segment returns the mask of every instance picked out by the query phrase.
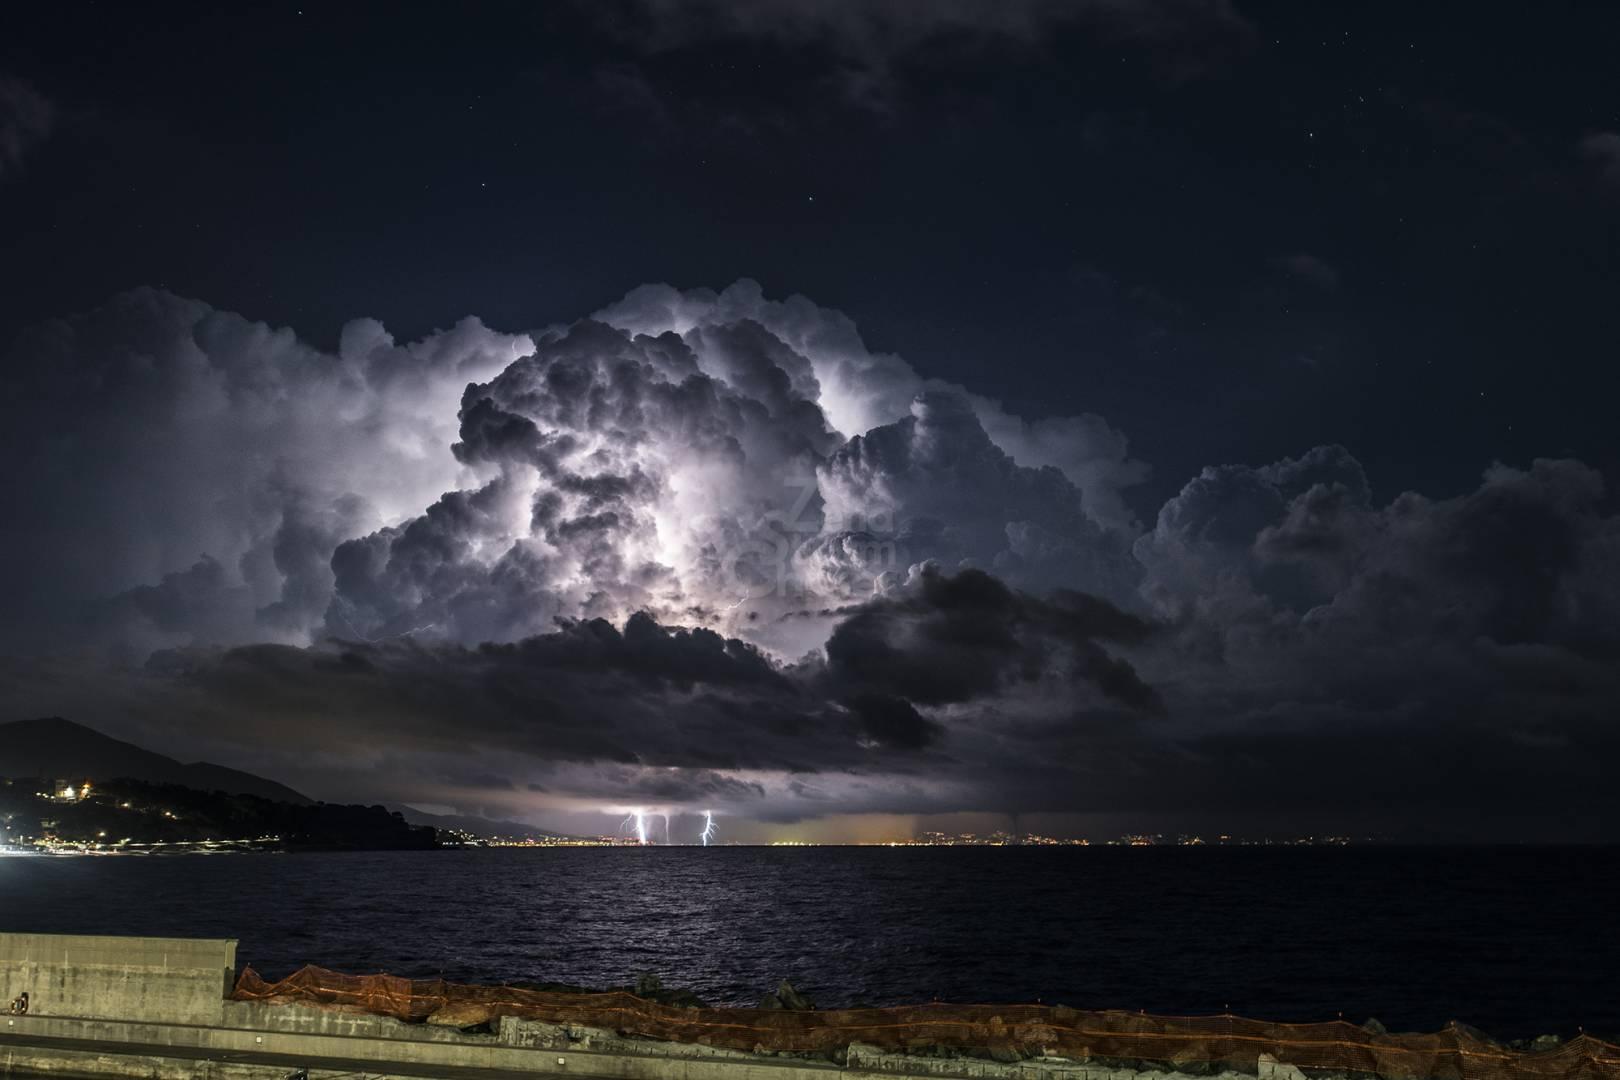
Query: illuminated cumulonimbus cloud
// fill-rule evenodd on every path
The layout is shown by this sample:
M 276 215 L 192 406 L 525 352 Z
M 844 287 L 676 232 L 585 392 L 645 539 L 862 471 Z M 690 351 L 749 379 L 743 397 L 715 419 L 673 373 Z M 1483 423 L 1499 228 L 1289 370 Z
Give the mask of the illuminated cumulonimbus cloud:
M 265 768 L 312 786 L 511 813 L 536 803 L 574 809 L 637 806 L 782 818 L 831 812 L 1218 806 L 1244 791 L 1307 807 L 1343 777 L 1387 803 L 1406 790 L 1461 806 L 1491 776 L 1524 801 L 1549 791 L 1506 782 L 1526 752 L 1553 757 L 1559 797 L 1582 790 L 1583 769 L 1615 757 L 1613 660 L 1620 656 L 1620 530 L 1597 472 L 1573 460 L 1491 467 L 1476 489 L 1444 500 L 1405 493 L 1380 506 L 1358 461 L 1331 445 L 1268 465 L 1206 467 L 1141 527 L 1120 496 L 1145 475 L 1118 431 L 1096 416 L 1023 421 L 967 389 L 925 379 L 898 357 L 870 352 L 849 319 L 798 297 L 774 302 L 746 281 L 718 293 L 650 285 L 571 325 L 503 334 L 472 319 L 404 345 L 370 319 L 347 324 L 332 349 L 168 293 L 139 289 L 87 314 L 34 327 L 14 346 L 0 424 L 14 480 L 0 581 L 11 605 L 0 677 L 16 710 L 166 724 L 264 756 Z M 1461 740 L 1471 745 L 1469 786 L 1438 780 L 1420 762 Z
M 46 520 L 26 539 L 34 563 L 57 563 L 63 572 L 39 603 L 42 619 L 82 630 L 84 608 L 112 642 L 133 656 L 167 645 L 419 637 L 464 642 L 509 641 L 552 628 L 554 618 L 605 617 L 616 622 L 641 609 L 665 621 L 720 626 L 787 649 L 813 645 L 826 626 L 773 639 L 771 627 L 792 610 L 837 607 L 872 595 L 878 576 L 930 558 L 994 568 L 1019 584 L 1059 578 L 1101 591 L 1118 590 L 1124 545 L 1092 542 L 1130 524 L 1117 492 L 1144 475 L 1119 434 L 1095 416 L 1028 424 L 960 388 L 924 381 L 900 358 L 868 351 L 850 320 L 800 298 L 771 302 L 749 281 L 719 293 L 644 286 L 587 321 L 526 334 L 500 334 L 473 320 L 404 346 L 369 319 L 347 325 L 333 354 L 281 331 L 151 289 L 124 295 L 86 316 L 41 326 L 23 339 L 25 384 L 12 400 L 75 420 L 67 445 L 35 442 L 34 502 Z M 80 486 L 70 501 L 50 489 L 68 475 Z M 34 575 L 16 593 L 39 592 Z
M 1014 581 L 1033 582 L 1051 570 L 1101 592 L 1125 582 L 1099 538 L 1118 522 L 1117 487 L 1139 476 L 1117 434 L 1093 418 L 1031 429 L 956 387 L 928 386 L 898 358 L 869 354 L 847 319 L 801 300 L 769 303 L 750 282 L 717 294 L 647 287 L 587 321 L 534 335 L 534 350 L 463 393 L 455 455 L 476 481 L 441 497 L 425 514 L 339 545 L 332 558 L 335 590 L 324 631 L 385 638 L 429 625 L 455 641 L 510 640 L 545 630 L 558 618 L 602 617 L 616 623 L 641 610 L 668 622 L 715 625 L 775 647 L 814 645 L 815 638 L 776 629 L 781 617 L 797 609 L 834 607 L 870 597 L 880 577 L 929 558 L 997 567 Z M 1074 472 L 1019 463 L 1008 449 L 1028 457 L 1050 452 Z M 1082 482 L 1115 520 L 1095 520 Z M 986 419 L 1009 445 L 996 445 Z

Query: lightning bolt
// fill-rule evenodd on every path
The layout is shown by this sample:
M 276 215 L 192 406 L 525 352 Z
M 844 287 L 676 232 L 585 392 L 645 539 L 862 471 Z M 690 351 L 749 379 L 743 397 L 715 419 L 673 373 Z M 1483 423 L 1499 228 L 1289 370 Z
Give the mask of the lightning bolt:
M 709 846 L 710 841 L 717 835 L 717 828 L 714 822 L 712 811 L 705 811 L 705 824 L 700 834 L 703 846 Z
M 620 832 L 622 833 L 633 828 L 639 844 L 644 845 L 649 844 L 646 821 L 646 812 L 638 810 L 631 813 L 620 826 Z
M 368 644 L 375 644 L 399 638 L 408 638 L 418 633 L 436 628 L 437 624 L 430 622 L 395 634 L 382 637 L 371 637 L 360 632 L 350 618 L 348 612 L 352 609 L 352 605 L 341 597 L 334 596 L 336 610 L 338 615 L 356 639 Z

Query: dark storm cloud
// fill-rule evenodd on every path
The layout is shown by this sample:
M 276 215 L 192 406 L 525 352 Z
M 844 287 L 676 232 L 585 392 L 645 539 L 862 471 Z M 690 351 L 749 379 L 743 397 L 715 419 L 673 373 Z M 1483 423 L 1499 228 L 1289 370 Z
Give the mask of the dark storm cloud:
M 950 577 L 925 564 L 905 585 L 894 587 L 846 616 L 825 643 L 827 674 L 838 684 L 852 686 L 867 694 L 890 694 L 926 705 L 943 705 L 994 696 L 1012 684 L 1053 678 L 1094 685 L 1105 697 L 1132 707 L 1153 710 L 1159 706 L 1153 690 L 1143 684 L 1129 665 L 1108 655 L 1095 639 L 1141 642 L 1152 634 L 1152 625 L 1094 597 L 1060 590 L 1045 602 L 1013 590 L 984 572 L 970 569 Z
M 307 642 L 332 598 L 335 544 L 421 510 L 456 485 L 461 467 L 447 451 L 457 434 L 456 404 L 468 381 L 489 376 L 532 347 L 528 337 L 491 333 L 474 319 L 401 346 L 371 319 L 347 325 L 334 355 L 280 330 L 156 290 L 142 289 L 120 295 L 89 313 L 39 324 L 20 335 L 6 353 L 0 403 L 0 438 L 11 464 L 14 496 L 29 511 L 6 532 L 0 580 L 14 615 L 0 631 L 9 649 L 34 649 L 107 644 L 141 655 L 159 646 L 189 643 Z
M 746 806 L 765 797 L 764 787 L 757 783 L 740 780 L 721 772 L 702 769 L 673 769 L 633 770 L 608 767 L 596 772 L 600 782 L 594 794 L 601 798 L 623 799 L 655 805 Z
M 843 700 L 857 719 L 865 736 L 879 745 L 909 749 L 921 749 L 938 739 L 942 731 L 941 725 L 923 715 L 908 701 L 903 698 L 873 693 L 859 693 Z
M 1038 601 L 974 570 L 950 576 L 925 565 L 904 584 L 851 609 L 825 656 L 785 665 L 748 643 L 699 628 L 666 627 L 639 613 L 620 629 L 602 620 L 575 621 L 518 642 L 471 647 L 401 638 L 373 643 L 334 641 L 304 648 L 271 644 L 159 651 L 140 674 L 77 687 L 73 695 L 85 712 L 160 716 L 169 736 L 250 746 L 282 776 L 320 776 L 320 762 L 375 760 L 368 778 L 353 777 L 372 798 L 434 800 L 474 808 L 521 808 L 543 793 L 556 805 L 699 806 L 785 819 L 835 808 L 898 810 L 963 797 L 996 803 L 1001 795 L 973 787 L 981 765 L 948 754 L 964 720 L 938 706 L 994 704 L 1011 691 L 1037 701 L 1056 690 L 1071 714 L 1089 707 L 1150 713 L 1158 702 L 1125 663 L 1109 656 L 1098 641 L 1138 642 L 1152 635 L 1151 625 L 1100 600 L 1073 594 Z M 61 686 L 38 669 L 8 671 L 7 696 L 27 709 L 46 697 L 62 703 Z M 838 806 L 807 810 L 791 779 L 814 775 Z M 943 686 L 931 685 L 926 672 L 945 662 L 972 669 Z
M 151 673 L 176 681 L 199 714 L 227 715 L 244 701 L 260 731 L 354 752 L 371 739 L 385 739 L 395 752 L 485 746 L 544 761 L 640 763 L 665 767 L 742 768 L 858 763 L 859 751 L 835 752 L 836 737 L 818 748 L 819 727 L 836 728 L 843 720 L 816 700 L 802 698 L 794 682 L 749 644 L 701 629 L 667 628 L 640 614 L 619 629 L 601 620 L 579 621 L 511 644 L 470 647 L 420 644 L 409 639 L 372 644 L 344 642 L 306 648 L 260 645 L 223 650 L 176 650 L 155 654 L 148 666 Z
M 1095 415 L 1025 421 L 965 388 L 926 380 L 898 357 L 869 352 L 850 320 L 799 298 L 773 302 L 747 282 L 720 293 L 649 287 L 574 325 L 506 336 L 473 320 L 407 345 L 361 319 L 329 354 L 281 331 L 157 291 L 129 293 L 92 314 L 39 326 L 18 343 L 4 430 L 19 475 L 2 564 L 15 602 L 3 691 L 19 714 L 65 714 L 215 753 L 313 789 L 506 813 L 706 807 L 773 820 L 856 811 L 1047 810 L 1189 814 L 1312 813 L 1365 823 L 1401 804 L 1459 818 L 1521 813 L 1529 805 L 1581 808 L 1596 833 L 1620 821 L 1600 770 L 1615 765 L 1620 686 L 1620 525 L 1598 472 L 1574 460 L 1491 467 L 1472 491 L 1440 500 L 1409 492 L 1381 501 L 1360 460 L 1336 445 L 1270 464 L 1205 467 L 1140 528 L 1118 494 L 1145 474 L 1118 431 Z
M 1125 663 L 1109 657 L 1096 640 L 1140 641 L 1152 634 L 1151 625 L 1094 598 L 1071 593 L 1040 601 L 975 570 L 948 577 L 930 566 L 918 568 L 908 583 L 851 610 L 820 659 L 784 666 L 746 642 L 699 628 L 665 627 L 641 612 L 620 629 L 601 619 L 569 622 L 549 634 L 472 648 L 405 639 L 373 643 L 335 641 L 306 648 L 268 645 L 159 651 L 147 664 L 149 673 L 180 691 L 170 706 L 202 723 L 229 716 L 252 725 L 253 733 L 354 752 L 382 737 L 394 751 L 487 747 L 539 761 L 713 770 L 880 771 L 943 740 L 947 728 L 918 709 L 992 698 L 1009 685 L 1092 686 L 1102 700 L 1151 711 L 1158 702 Z M 710 781 L 715 791 L 741 792 Z
M 1175 81 L 1201 76 L 1226 65 L 1255 47 L 1256 31 L 1227 0 L 938 0 L 930 3 L 890 0 L 626 0 L 591 6 L 592 14 L 616 36 L 652 53 L 730 39 L 824 49 L 845 100 L 887 111 L 896 107 L 908 64 L 923 67 L 971 62 L 985 53 L 1039 47 L 1058 34 L 1076 30 L 1109 47 L 1136 49 L 1161 77 Z M 622 99 L 663 115 L 667 108 L 639 71 L 618 66 L 603 74 L 603 86 Z
M 1382 507 L 1371 500 L 1359 465 L 1340 448 L 1321 448 L 1304 458 L 1268 467 L 1209 469 L 1168 504 L 1136 549 L 1147 570 L 1145 592 L 1176 629 L 1172 648 L 1141 663 L 1146 679 L 1174 680 L 1166 698 L 1186 751 L 1235 783 L 1260 782 L 1277 802 L 1310 802 L 1301 769 L 1345 788 L 1333 801 L 1370 807 L 1368 788 L 1425 806 L 1469 806 L 1495 821 L 1537 799 L 1549 814 L 1566 807 L 1604 807 L 1605 819 L 1584 822 L 1586 836 L 1614 827 L 1614 798 L 1590 783 L 1595 761 L 1613 765 L 1620 686 L 1613 672 L 1620 649 L 1620 520 L 1606 512 L 1602 479 L 1577 461 L 1537 461 L 1528 471 L 1494 466 L 1474 492 L 1440 501 L 1407 492 Z
M 1528 471 L 1494 465 L 1475 492 L 1445 501 L 1406 492 L 1382 508 L 1371 501 L 1362 469 L 1342 448 L 1332 447 L 1261 469 L 1208 469 L 1162 510 L 1156 528 L 1136 544 L 1148 572 L 1147 589 L 1161 611 L 1215 627 L 1231 643 L 1272 628 L 1298 634 L 1295 644 L 1330 643 L 1352 658 L 1422 645 L 1535 644 L 1588 656 L 1609 655 L 1620 642 L 1620 580 L 1613 563 L 1620 522 L 1604 512 L 1604 484 L 1598 473 L 1575 461 L 1536 461 Z
M 0 74 L 0 183 L 18 174 L 26 157 L 36 145 L 48 137 L 56 123 L 57 109 L 48 99 L 27 82 Z
M 847 527 L 830 527 L 797 555 L 805 573 L 833 594 L 841 584 L 856 596 L 868 592 L 884 566 L 897 571 L 928 558 L 948 565 L 981 566 L 1032 588 L 1068 583 L 1117 598 L 1130 593 L 1134 574 L 1122 536 L 1087 515 L 1083 494 L 1059 468 L 1022 466 L 992 440 L 970 401 L 958 392 L 926 391 L 911 402 L 910 415 L 850 439 L 819 466 L 816 480 L 830 520 Z

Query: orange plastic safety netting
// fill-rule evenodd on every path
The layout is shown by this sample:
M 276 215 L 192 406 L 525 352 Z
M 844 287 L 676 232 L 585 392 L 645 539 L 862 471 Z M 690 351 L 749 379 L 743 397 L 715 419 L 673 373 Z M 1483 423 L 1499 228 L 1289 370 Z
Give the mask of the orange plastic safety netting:
M 941 1047 L 963 1051 L 1003 1051 L 1021 1056 L 1056 1055 L 1072 1059 L 1153 1064 L 1199 1072 L 1215 1067 L 1256 1073 L 1261 1054 L 1301 1069 L 1363 1074 L 1396 1080 L 1620 1080 L 1620 1047 L 1585 1035 L 1546 1050 L 1531 1052 L 1509 1048 L 1459 1024 L 1431 1034 L 1383 1034 L 1342 1021 L 1302 1024 L 1269 1023 L 1234 1016 L 1172 1017 L 1038 1005 L 959 1005 L 939 1003 L 901 1007 L 800 1011 L 735 1008 L 689 1008 L 660 1004 L 626 992 L 574 993 L 408 979 L 384 975 L 347 975 L 310 966 L 276 982 L 266 982 L 252 968 L 245 969 L 232 996 L 235 1000 L 298 1004 L 363 1011 L 410 1021 L 434 1020 L 467 1026 L 508 1016 L 553 1023 L 611 1029 L 627 1035 L 743 1050 L 828 1053 L 857 1042 L 897 1051 Z

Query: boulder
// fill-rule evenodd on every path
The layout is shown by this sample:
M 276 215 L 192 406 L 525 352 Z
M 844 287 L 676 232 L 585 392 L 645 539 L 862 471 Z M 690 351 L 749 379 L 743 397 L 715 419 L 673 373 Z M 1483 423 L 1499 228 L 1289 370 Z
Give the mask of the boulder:
M 789 981 L 783 980 L 775 992 L 766 994 L 762 999 L 759 1007 L 763 1009 L 794 1011 L 812 1011 L 816 1006 L 794 988 Z
M 704 1008 L 707 1004 L 693 992 L 686 989 L 665 988 L 657 975 L 643 974 L 637 977 L 631 991 L 638 997 L 665 1005 L 686 1008 Z
M 492 1017 L 491 1008 L 487 1004 L 475 1002 L 446 1003 L 426 1018 L 425 1022 L 430 1025 L 463 1028 L 488 1023 Z

